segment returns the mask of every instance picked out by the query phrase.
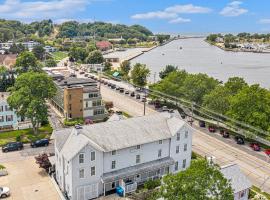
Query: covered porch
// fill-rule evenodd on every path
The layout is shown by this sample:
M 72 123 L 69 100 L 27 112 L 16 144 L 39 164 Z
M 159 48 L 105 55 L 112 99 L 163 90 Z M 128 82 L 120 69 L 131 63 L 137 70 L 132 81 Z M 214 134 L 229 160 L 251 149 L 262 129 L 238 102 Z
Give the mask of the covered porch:
M 129 193 L 135 191 L 137 188 L 137 186 L 141 185 L 145 182 L 150 179 L 156 179 L 160 178 L 164 175 L 169 173 L 169 168 L 172 164 L 173 166 L 175 162 L 171 157 L 168 157 L 145 163 L 140 164 L 126 168 L 103 174 L 102 181 L 104 185 L 104 195 L 110 194 L 114 193 L 116 188 L 120 186 L 121 187 L 122 187 L 125 193 Z

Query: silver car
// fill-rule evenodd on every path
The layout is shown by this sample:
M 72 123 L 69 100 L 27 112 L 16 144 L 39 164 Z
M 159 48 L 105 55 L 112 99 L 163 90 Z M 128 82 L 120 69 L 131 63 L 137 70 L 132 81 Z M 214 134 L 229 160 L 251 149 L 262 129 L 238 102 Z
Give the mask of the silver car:
M 0 198 L 5 198 L 9 196 L 10 194 L 10 189 L 7 187 L 0 187 Z

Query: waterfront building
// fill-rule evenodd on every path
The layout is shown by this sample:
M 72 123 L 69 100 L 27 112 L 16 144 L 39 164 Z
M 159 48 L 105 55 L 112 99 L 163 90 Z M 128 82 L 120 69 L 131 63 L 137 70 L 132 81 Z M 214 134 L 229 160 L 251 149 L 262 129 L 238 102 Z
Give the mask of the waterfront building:
M 126 193 L 135 191 L 139 185 L 150 179 L 158 179 L 169 173 L 176 173 L 186 169 L 190 166 L 192 147 L 192 134 L 193 130 L 181 117 L 176 110 L 174 113 L 164 112 L 151 115 L 138 117 L 117 121 L 113 121 L 100 123 L 73 128 L 59 130 L 52 132 L 55 139 L 55 166 L 56 172 L 55 176 L 61 190 L 72 200 L 87 200 L 115 192 L 116 187 L 120 186 Z
M 57 93 L 51 100 L 52 105 L 67 119 L 75 119 L 80 118 L 89 119 L 95 121 L 101 121 L 105 119 L 107 115 L 104 103 L 102 101 L 102 97 L 96 81 L 92 79 L 88 78 L 83 78 L 69 77 L 65 78 L 64 76 L 60 74 L 51 73 L 47 72 L 54 80 L 55 85 L 57 89 Z

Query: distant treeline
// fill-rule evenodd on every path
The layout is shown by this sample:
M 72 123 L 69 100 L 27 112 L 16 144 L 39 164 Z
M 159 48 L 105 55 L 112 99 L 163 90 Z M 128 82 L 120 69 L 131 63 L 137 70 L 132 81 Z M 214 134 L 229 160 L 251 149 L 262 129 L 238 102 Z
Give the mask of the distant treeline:
M 5 42 L 12 39 L 21 40 L 26 39 L 36 34 L 40 37 L 49 36 L 54 36 L 58 38 L 71 38 L 79 36 L 95 36 L 107 38 L 118 38 L 123 37 L 124 39 L 135 38 L 142 40 L 146 40 L 148 37 L 154 35 L 151 31 L 144 27 L 139 25 L 135 25 L 129 26 L 118 24 L 114 24 L 102 22 L 86 23 L 81 23 L 74 21 L 65 22 L 59 25 L 54 24 L 52 20 L 45 20 L 38 22 L 33 22 L 29 24 L 26 24 L 19 21 L 12 20 L 8 20 L 0 19 L 0 42 Z M 58 34 L 52 35 L 56 29 Z

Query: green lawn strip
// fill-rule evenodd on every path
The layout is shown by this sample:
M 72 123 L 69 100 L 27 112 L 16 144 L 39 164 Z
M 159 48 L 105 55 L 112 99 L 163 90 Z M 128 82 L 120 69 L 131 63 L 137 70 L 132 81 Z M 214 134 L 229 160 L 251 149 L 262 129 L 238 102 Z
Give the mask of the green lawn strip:
M 0 132 L 0 146 L 2 146 L 9 142 L 11 142 L 20 141 L 24 143 L 28 143 L 32 141 L 39 140 L 37 139 L 49 138 L 53 130 L 50 126 L 51 125 L 46 125 L 39 128 L 39 132 L 37 135 L 33 133 L 33 130 L 31 129 L 17 130 L 5 132 Z
M 60 61 L 65 58 L 69 56 L 68 55 L 66 52 L 57 51 L 59 52 L 56 52 L 52 53 L 52 55 L 55 61 Z
M 255 186 L 252 186 L 251 190 L 256 192 L 257 193 L 264 195 L 268 200 L 270 200 L 270 194 L 266 193 L 267 192 L 262 192 L 261 189 Z

